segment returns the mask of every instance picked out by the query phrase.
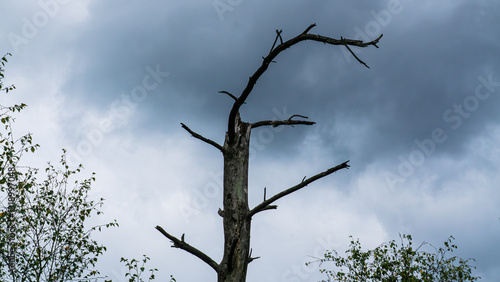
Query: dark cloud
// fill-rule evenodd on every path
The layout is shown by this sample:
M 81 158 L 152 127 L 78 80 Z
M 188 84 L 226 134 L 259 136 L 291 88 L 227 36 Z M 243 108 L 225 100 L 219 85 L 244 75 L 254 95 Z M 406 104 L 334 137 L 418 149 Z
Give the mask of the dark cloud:
M 134 87 L 143 85 L 145 77 L 157 68 L 169 74 L 130 110 L 121 107 L 124 125 L 109 135 L 127 132 L 134 136 L 176 136 L 182 132 L 180 121 L 195 131 L 222 144 L 232 103 L 231 98 L 217 91 L 224 90 L 238 96 L 271 48 L 277 29 L 283 29 L 283 39 L 287 40 L 299 34 L 312 23 L 318 24 L 311 32 L 337 38 L 341 37 L 370 40 L 383 33 L 379 48 L 352 48 L 358 57 L 369 65 L 370 70 L 358 63 L 345 48 L 312 42 L 302 42 L 280 54 L 259 81 L 241 111 L 242 118 L 249 122 L 270 119 L 285 119 L 294 113 L 308 116 L 317 125 L 253 130 L 253 161 L 258 168 L 278 161 L 285 168 L 272 172 L 278 174 L 300 160 L 315 168 L 324 163 L 351 160 L 352 169 L 325 184 L 338 188 L 345 197 L 355 195 L 359 178 L 385 196 L 387 202 L 396 201 L 398 205 L 370 203 L 377 218 L 388 233 L 396 235 L 399 229 L 422 230 L 420 236 L 438 237 L 424 222 L 432 220 L 432 226 L 440 225 L 430 212 L 419 222 L 419 206 L 401 204 L 409 198 L 418 198 L 429 208 L 436 208 L 434 201 L 458 174 L 473 167 L 492 176 L 498 167 L 498 158 L 488 158 L 496 154 L 496 129 L 499 125 L 500 81 L 498 50 L 500 46 L 498 32 L 500 4 L 489 1 L 350 1 L 294 1 L 285 2 L 243 1 L 224 12 L 218 12 L 211 1 L 89 1 L 82 5 L 82 19 L 76 20 L 63 16 L 77 7 L 69 4 L 30 40 L 15 57 L 27 77 L 34 77 L 46 67 L 63 69 L 64 76 L 58 78 L 58 92 L 64 99 L 59 125 L 74 143 L 83 138 L 86 129 L 95 125 L 83 116 L 90 115 L 98 121 L 114 114 L 117 105 L 124 107 L 123 97 L 131 97 Z M 425 162 L 412 165 L 415 172 L 396 185 L 401 190 L 391 191 L 383 173 L 388 172 L 401 176 L 400 167 L 419 152 L 425 156 Z M 22 21 L 10 13 L 5 19 L 10 25 L 2 28 L 2 45 L 11 46 L 5 34 L 11 31 L 21 33 Z M 35 5 L 25 9 L 17 5 L 10 7 L 14 14 L 30 19 L 41 8 Z M 480 260 L 498 261 L 490 252 L 476 252 Z M 496 266 L 493 262 L 477 268 L 490 273 Z M 447 136 L 445 141 L 436 142 L 435 130 Z M 452 212 L 460 209 L 461 201 L 446 207 Z M 466 245 L 475 240 L 471 232 L 461 244 Z M 435 179 L 425 173 L 429 166 L 434 167 Z M 496 231 L 489 230 L 484 240 L 490 242 Z M 472 166 L 453 166 L 469 160 Z M 452 219 L 447 227 L 458 222 Z

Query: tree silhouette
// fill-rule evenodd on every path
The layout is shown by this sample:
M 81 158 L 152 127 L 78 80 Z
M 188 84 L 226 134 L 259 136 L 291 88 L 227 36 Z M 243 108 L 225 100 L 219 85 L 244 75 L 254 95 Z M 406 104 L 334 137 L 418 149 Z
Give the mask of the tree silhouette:
M 320 35 L 310 34 L 309 31 L 316 25 L 314 23 L 297 36 L 283 43 L 282 30 L 276 30 L 276 37 L 269 53 L 263 59 L 262 64 L 249 79 L 247 85 L 238 97 L 226 91 L 220 91 L 234 100 L 228 119 L 228 126 L 223 146 L 198 134 L 182 123 L 183 128 L 196 138 L 213 146 L 221 152 L 224 160 L 223 193 L 223 210 L 219 210 L 219 215 L 223 217 L 224 239 L 224 249 L 222 261 L 218 263 L 201 251 L 186 242 L 183 235 L 180 239 L 168 233 L 161 226 L 156 226 L 157 230 L 173 242 L 173 247 L 182 249 L 194 255 L 205 262 L 217 272 L 218 282 L 245 282 L 248 264 L 256 258 L 251 257 L 250 240 L 251 219 L 257 213 L 271 209 L 276 209 L 277 205 L 272 205 L 275 201 L 303 188 L 315 181 L 342 169 L 349 169 L 348 160 L 311 177 L 303 179 L 300 183 L 281 192 L 263 201 L 252 209 L 249 208 L 248 199 L 248 174 L 250 135 L 252 129 L 263 126 L 304 125 L 312 125 L 316 122 L 303 120 L 308 117 L 293 114 L 289 119 L 276 121 L 266 120 L 253 123 L 248 123 L 241 120 L 239 112 L 240 108 L 245 102 L 261 75 L 267 70 L 269 66 L 280 53 L 300 42 L 308 40 L 321 42 L 325 44 L 345 46 L 360 63 L 367 67 L 365 63 L 356 56 L 349 46 L 361 47 L 374 46 L 378 48 L 377 44 L 383 35 L 370 42 L 342 38 L 336 39 Z

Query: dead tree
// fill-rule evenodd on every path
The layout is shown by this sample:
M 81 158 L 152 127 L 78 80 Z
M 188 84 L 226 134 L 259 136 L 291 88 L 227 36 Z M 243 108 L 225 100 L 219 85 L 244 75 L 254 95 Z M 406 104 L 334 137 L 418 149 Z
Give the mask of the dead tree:
M 258 79 L 268 68 L 279 53 L 302 41 L 311 40 L 333 45 L 341 45 L 346 47 L 358 62 L 368 67 L 365 63 L 356 56 L 349 46 L 364 47 L 372 45 L 378 48 L 377 44 L 382 36 L 370 42 L 342 38 L 338 39 L 308 33 L 316 24 L 312 24 L 304 32 L 284 43 L 281 34 L 282 30 L 276 30 L 277 35 L 270 51 L 263 59 L 262 64 L 250 78 L 245 88 L 238 97 L 226 91 L 219 91 L 235 100 L 229 115 L 228 124 L 224 145 L 219 144 L 196 133 L 182 123 L 183 128 L 196 138 L 211 145 L 222 152 L 224 162 L 223 179 L 223 210 L 219 209 L 219 215 L 223 218 L 224 238 L 224 250 L 222 260 L 218 263 L 201 251 L 186 242 L 183 234 L 180 239 L 168 233 L 161 226 L 156 226 L 157 230 L 172 241 L 174 247 L 182 249 L 192 254 L 205 262 L 217 272 L 218 282 L 245 282 L 248 264 L 256 258 L 251 257 L 250 240 L 251 221 L 253 216 L 262 211 L 278 208 L 273 203 L 279 199 L 296 191 L 319 179 L 331 174 L 339 170 L 349 168 L 348 161 L 344 162 L 308 178 L 304 177 L 301 182 L 267 199 L 251 209 L 248 203 L 248 174 L 250 134 L 252 129 L 262 126 L 307 125 L 312 125 L 316 122 L 303 120 L 308 117 L 295 114 L 286 120 L 272 121 L 268 120 L 252 123 L 248 123 L 241 120 L 239 110 L 251 92 Z

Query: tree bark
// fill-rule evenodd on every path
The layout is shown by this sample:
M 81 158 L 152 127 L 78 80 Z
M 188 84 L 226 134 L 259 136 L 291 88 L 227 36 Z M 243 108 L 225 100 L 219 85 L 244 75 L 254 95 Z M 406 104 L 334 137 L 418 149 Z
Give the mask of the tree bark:
M 224 159 L 223 205 L 225 209 L 220 213 L 223 217 L 224 237 L 224 250 L 223 257 L 218 270 L 218 282 L 242 282 L 246 281 L 247 266 L 250 259 L 250 239 L 251 217 L 248 217 L 249 212 L 248 197 L 248 177 L 249 155 L 249 145 L 251 128 L 250 124 L 242 122 L 237 113 L 235 124 L 235 137 L 232 141 L 226 136 L 223 153 Z

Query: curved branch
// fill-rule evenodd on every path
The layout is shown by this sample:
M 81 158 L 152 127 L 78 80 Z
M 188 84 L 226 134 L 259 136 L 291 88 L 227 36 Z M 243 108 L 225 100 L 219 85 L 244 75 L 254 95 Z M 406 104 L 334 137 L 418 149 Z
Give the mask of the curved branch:
M 310 40 L 315 41 L 322 42 L 326 44 L 362 47 L 366 47 L 372 45 L 378 48 L 377 44 L 381 38 L 382 34 L 375 40 L 368 42 L 364 42 L 361 40 L 355 40 L 342 38 L 340 39 L 336 39 L 324 36 L 312 34 L 308 34 L 309 30 L 315 26 L 315 23 L 306 29 L 303 33 L 277 46 L 273 49 L 270 52 L 264 59 L 261 66 L 257 70 L 249 79 L 247 85 L 239 97 L 234 103 L 229 115 L 228 124 L 228 132 L 229 142 L 234 142 L 235 136 L 235 120 L 240 108 L 247 98 L 248 97 L 257 81 L 260 77 L 267 69 L 269 65 L 278 54 L 296 44 L 302 41 Z M 360 61 L 358 57 L 358 61 Z
M 218 93 L 221 93 L 226 94 L 230 97 L 236 101 L 237 99 L 237 97 L 236 97 L 232 94 L 226 91 L 218 91 Z
M 196 248 L 190 245 L 184 241 L 184 234 L 182 235 L 181 240 L 180 240 L 174 236 L 171 235 L 165 231 L 162 227 L 158 226 L 154 227 L 166 237 L 171 240 L 173 244 L 172 247 L 179 248 L 184 250 L 188 252 L 197 257 L 206 263 L 211 267 L 217 272 L 219 267 L 219 265 L 212 259 L 207 255 Z
M 221 151 L 222 152 L 224 152 L 224 150 L 222 146 L 217 143 L 216 142 L 204 137 L 199 134 L 196 133 L 186 126 L 185 124 L 181 123 L 182 127 L 183 128 L 187 131 L 194 137 L 203 141 L 215 147 Z
M 300 189 L 317 180 L 344 168 L 349 169 L 348 160 L 347 162 L 342 163 L 323 172 L 306 179 L 305 178 L 298 184 L 279 193 L 272 197 L 267 200 L 265 200 L 260 204 L 255 207 L 249 212 L 248 217 L 250 218 L 257 213 L 269 209 L 274 208 L 274 206 L 270 206 L 270 204 L 281 198 L 290 194 Z

